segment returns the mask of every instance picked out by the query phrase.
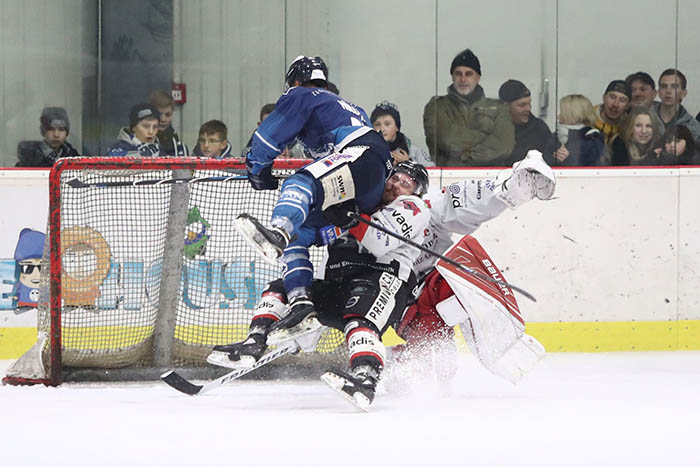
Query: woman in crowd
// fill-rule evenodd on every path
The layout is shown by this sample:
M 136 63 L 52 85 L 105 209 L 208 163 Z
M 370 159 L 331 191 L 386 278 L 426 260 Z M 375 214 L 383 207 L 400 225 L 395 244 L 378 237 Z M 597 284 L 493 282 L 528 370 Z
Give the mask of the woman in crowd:
M 559 121 L 556 134 L 553 135 L 544 154 L 545 159 L 551 166 L 592 166 L 597 164 L 603 152 L 604 145 L 602 132 L 592 127 L 597 117 L 589 99 L 582 95 L 572 94 L 564 97 L 560 100 Z
M 401 125 L 400 115 L 397 107 L 393 104 L 387 101 L 383 101 L 375 107 L 370 117 L 371 122 L 375 130 L 381 133 L 385 141 L 389 144 L 394 165 L 409 160 L 427 167 L 436 165 L 431 160 L 426 150 L 412 144 L 411 140 L 400 131 Z
M 635 107 L 631 112 L 619 136 L 616 137 L 612 144 L 611 165 L 615 166 L 644 165 L 671 165 L 676 164 L 676 156 L 662 157 L 662 136 L 659 130 L 660 126 L 654 111 L 641 107 Z

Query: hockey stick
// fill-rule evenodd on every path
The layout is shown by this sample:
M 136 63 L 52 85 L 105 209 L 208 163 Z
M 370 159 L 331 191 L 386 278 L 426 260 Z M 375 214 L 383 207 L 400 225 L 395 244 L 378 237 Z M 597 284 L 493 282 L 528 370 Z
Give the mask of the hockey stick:
M 146 186 L 170 184 L 193 183 L 207 182 L 239 180 L 247 180 L 248 176 L 237 175 L 221 176 L 185 178 L 179 179 L 172 178 L 166 179 L 154 179 L 128 182 L 130 181 L 112 182 L 85 183 L 75 177 L 65 183 L 72 188 L 86 188 L 95 187 L 99 188 L 133 186 Z
M 253 366 L 246 368 L 236 369 L 210 382 L 203 385 L 198 385 L 190 382 L 173 370 L 171 370 L 161 375 L 161 379 L 171 387 L 185 394 L 192 395 L 201 395 L 214 389 L 237 379 L 244 375 L 253 371 L 276 359 L 288 354 L 296 352 L 299 348 L 294 340 L 289 345 L 281 347 L 262 356 Z
M 389 230 L 382 226 L 370 220 L 363 218 L 360 214 L 352 213 L 348 213 L 349 216 L 356 220 L 385 233 L 409 245 L 433 256 L 450 264 L 475 277 L 498 285 L 508 287 L 520 293 L 531 301 L 536 302 L 536 298 L 531 294 L 521 288 L 504 281 L 492 278 L 480 272 L 459 263 L 441 254 L 433 252 L 429 249 L 398 234 Z

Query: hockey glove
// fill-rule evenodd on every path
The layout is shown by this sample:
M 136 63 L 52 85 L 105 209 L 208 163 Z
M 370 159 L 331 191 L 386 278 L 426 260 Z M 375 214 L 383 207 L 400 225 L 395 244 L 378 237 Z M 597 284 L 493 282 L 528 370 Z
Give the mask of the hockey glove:
M 342 229 L 349 229 L 358 225 L 358 221 L 354 218 L 359 214 L 359 208 L 354 199 L 330 206 L 322 212 L 330 223 Z
M 248 175 L 248 179 L 253 189 L 258 190 L 273 190 L 277 189 L 279 185 L 278 181 L 272 174 L 272 166 L 263 169 L 259 174 L 255 175 L 249 169 L 247 175 Z

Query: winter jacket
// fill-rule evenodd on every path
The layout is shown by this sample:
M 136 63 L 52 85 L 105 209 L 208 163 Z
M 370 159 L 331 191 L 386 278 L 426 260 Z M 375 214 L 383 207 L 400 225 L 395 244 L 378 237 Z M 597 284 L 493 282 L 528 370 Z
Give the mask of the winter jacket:
M 231 143 L 227 141 L 227 145 L 222 152 L 220 156 L 215 159 L 220 159 L 234 157 L 238 158 L 242 156 L 235 156 L 231 155 L 232 149 Z M 192 152 L 192 156 L 199 157 L 204 157 L 198 144 L 196 144 Z
M 697 147 L 700 143 L 700 122 L 693 118 L 681 104 L 675 116 L 668 122 L 663 121 L 660 112 L 661 102 L 654 102 L 653 107 L 656 111 L 659 118 L 664 125 L 664 129 L 667 130 L 677 125 L 681 125 L 686 126 L 693 136 L 696 142 Z
M 79 157 L 80 155 L 73 146 L 65 142 L 55 150 L 50 147 L 44 140 L 40 141 L 23 141 L 18 144 L 17 151 L 18 161 L 14 167 L 52 167 L 57 159 L 67 157 Z
M 620 117 L 620 121 L 616 123 L 612 124 L 605 122 L 601 116 L 603 108 L 602 104 L 595 106 L 594 108 L 597 118 L 594 124 L 594 128 L 598 129 L 603 135 L 604 139 L 604 143 L 607 145 L 612 144 L 613 140 L 619 135 L 621 129 L 624 125 L 624 116 Z
M 660 150 L 660 145 L 652 142 L 643 147 L 639 146 L 641 158 L 632 160 L 627 146 L 622 138 L 618 136 L 612 143 L 611 166 L 644 166 L 667 165 L 677 165 L 677 157 L 669 154 L 662 154 Z
M 425 107 L 423 117 L 426 140 L 432 159 L 437 166 L 488 166 L 511 153 L 515 142 L 513 122 L 506 105 L 498 100 L 486 98 L 480 85 L 467 96 L 462 96 L 455 91 L 452 84 L 447 88 L 447 95 L 433 97 Z
M 118 140 L 108 150 L 108 157 L 158 157 L 160 153 L 160 148 L 157 136 L 152 143 L 142 143 L 128 128 L 124 127 L 119 131 Z
M 565 160 L 560 162 L 555 158 L 555 154 L 561 143 L 556 132 L 551 137 L 543 155 L 546 162 L 553 166 L 595 166 L 600 158 L 604 148 L 603 135 L 599 130 L 589 126 L 577 125 L 569 129 L 566 138 L 565 146 L 569 152 L 569 156 Z
M 157 137 L 160 145 L 160 156 L 187 157 L 189 154 L 189 148 L 182 142 L 177 134 L 171 126 L 170 126 L 164 130 L 157 133 Z
M 528 122 L 524 124 L 515 124 L 515 145 L 511 153 L 496 165 L 510 167 L 516 162 L 522 160 L 526 155 L 529 150 L 536 149 L 543 153 L 549 141 L 552 134 L 547 124 L 542 120 L 530 114 Z
M 398 132 L 394 141 L 388 143 L 391 151 L 398 149 L 402 149 L 408 153 L 409 160 L 422 165 L 425 167 L 430 167 L 435 166 L 426 150 L 413 144 L 411 140 L 404 134 L 402 132 Z

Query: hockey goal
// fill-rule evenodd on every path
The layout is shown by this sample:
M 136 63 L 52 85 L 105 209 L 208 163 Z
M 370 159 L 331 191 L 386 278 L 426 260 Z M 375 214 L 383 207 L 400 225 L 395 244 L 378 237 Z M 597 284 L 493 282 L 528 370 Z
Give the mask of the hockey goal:
M 232 220 L 244 211 L 267 223 L 279 193 L 275 191 L 253 191 L 248 182 L 242 161 L 191 159 L 138 159 L 78 158 L 61 160 L 53 168 L 50 175 L 48 235 L 42 262 L 37 343 L 9 369 L 3 383 L 57 385 L 75 368 L 103 369 L 190 367 L 203 366 L 212 346 L 242 340 L 260 294 L 268 282 L 281 276 L 281 269 L 262 262 L 233 229 Z M 317 353 L 335 354 L 344 352 L 342 333 L 328 329 L 317 346 Z M 287 160 L 275 162 L 274 173 L 279 177 L 287 176 L 308 161 Z M 322 252 L 312 250 L 312 258 L 317 265 Z

